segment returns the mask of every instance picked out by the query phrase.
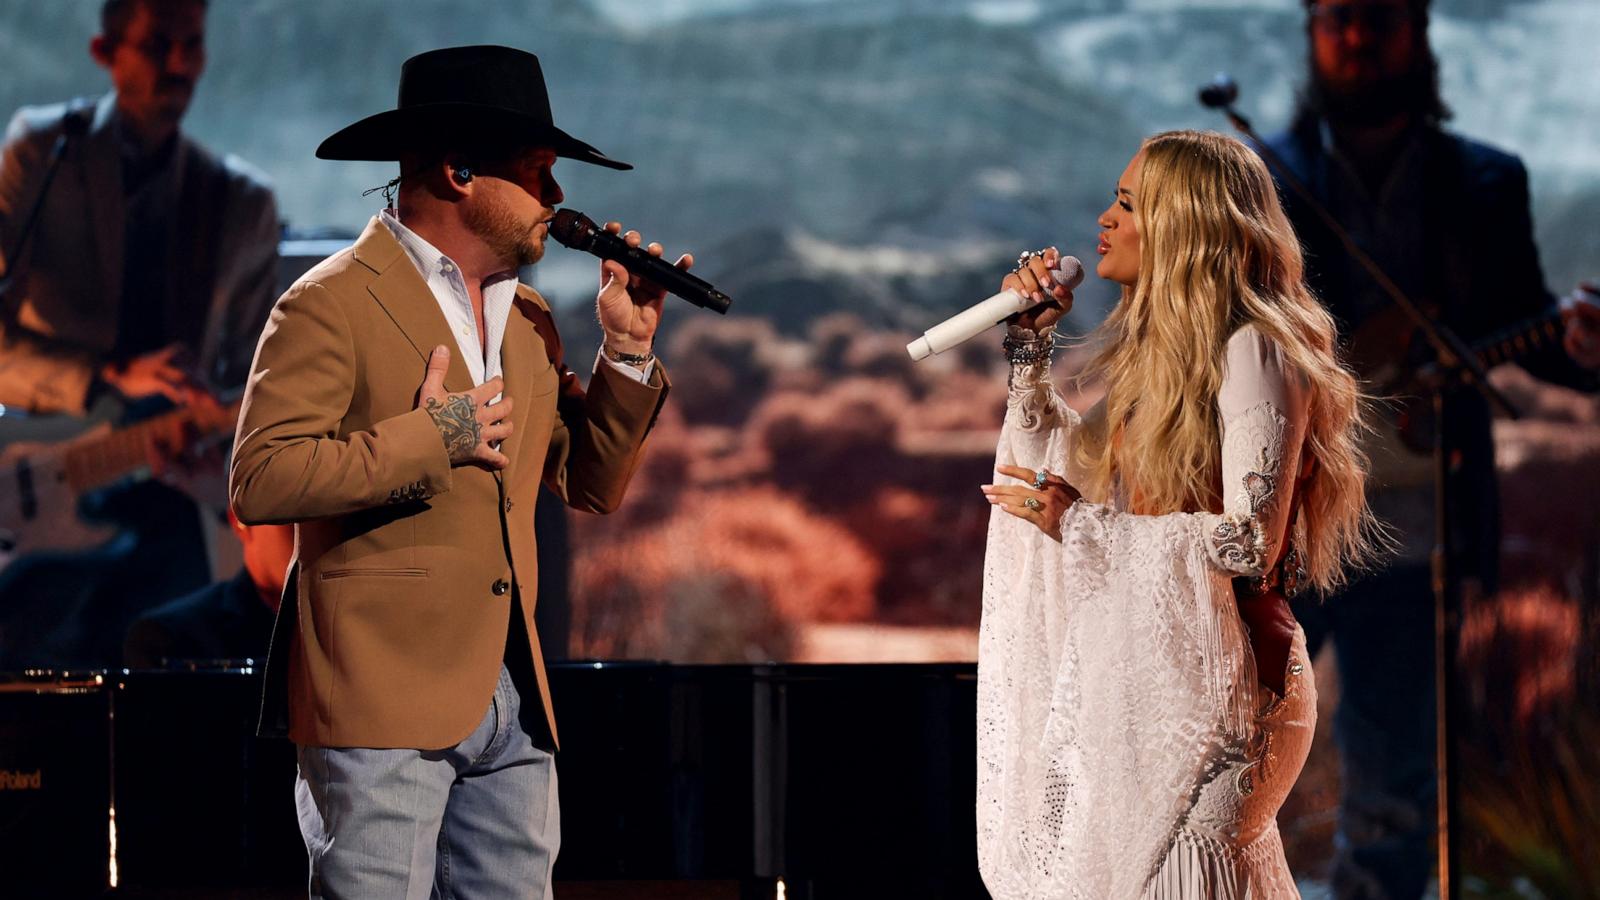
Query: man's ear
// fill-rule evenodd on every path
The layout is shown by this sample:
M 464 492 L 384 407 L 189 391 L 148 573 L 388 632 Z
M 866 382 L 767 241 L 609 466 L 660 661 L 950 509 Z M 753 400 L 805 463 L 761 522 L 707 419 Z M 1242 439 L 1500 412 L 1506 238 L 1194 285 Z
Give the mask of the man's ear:
M 450 181 L 459 188 L 468 189 L 477 175 L 475 162 L 466 158 L 453 156 L 446 159 L 445 164 Z
M 449 196 L 464 198 L 472 194 L 474 182 L 477 175 L 475 162 L 466 158 L 452 155 L 445 158 L 440 165 L 441 172 Z
M 104 34 L 97 34 L 89 40 L 89 53 L 92 59 L 103 68 L 110 68 L 115 45 L 113 41 Z

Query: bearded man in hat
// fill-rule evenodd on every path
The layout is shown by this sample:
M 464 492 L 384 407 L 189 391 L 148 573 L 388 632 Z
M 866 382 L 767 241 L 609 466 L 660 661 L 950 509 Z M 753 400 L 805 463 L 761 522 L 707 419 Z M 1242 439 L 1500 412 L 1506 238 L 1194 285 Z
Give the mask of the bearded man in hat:
M 1427 36 L 1429 0 L 1307 0 L 1309 79 L 1291 128 L 1266 143 L 1406 293 L 1471 346 L 1518 324 L 1554 314 L 1558 304 L 1545 287 L 1533 238 L 1526 169 L 1517 157 L 1445 130 L 1448 111 L 1438 91 L 1438 65 Z M 1344 766 L 1333 887 L 1338 898 L 1421 898 L 1432 868 L 1435 815 L 1434 609 L 1429 559 L 1434 537 L 1434 486 L 1429 434 L 1407 426 L 1426 413 L 1426 389 L 1395 378 L 1432 358 L 1408 320 L 1308 204 L 1285 185 L 1284 206 L 1307 250 L 1307 278 L 1339 322 L 1348 357 L 1376 394 L 1423 396 L 1423 407 L 1384 404 L 1368 452 L 1374 462 L 1368 501 L 1401 544 L 1395 557 L 1330 598 L 1304 596 L 1293 605 L 1313 655 L 1325 640 L 1336 645 L 1341 697 L 1334 727 Z M 1489 407 L 1475 390 L 1447 393 L 1444 440 L 1453 463 L 1449 479 L 1452 575 L 1465 595 L 1492 593 L 1498 577 L 1499 517 Z M 1518 364 L 1540 379 L 1592 392 L 1600 383 L 1600 308 L 1582 302 L 1564 309 L 1564 339 L 1522 356 Z
M 263 708 L 263 733 L 286 733 L 299 746 L 296 797 L 314 897 L 546 896 L 560 837 L 554 760 L 557 734 L 535 623 L 535 496 L 542 482 L 580 511 L 607 512 L 617 507 L 668 388 L 665 372 L 650 353 L 665 294 L 613 262 L 602 263 L 597 308 L 604 341 L 586 390 L 565 363 L 546 300 L 517 281 L 517 268 L 540 260 L 553 207 L 564 199 L 551 168 L 562 157 L 617 169 L 630 168 L 554 127 L 538 59 L 504 47 L 461 47 L 420 54 L 402 68 L 398 108 L 365 119 L 329 137 L 316 152 L 327 159 L 399 160 L 398 204 L 374 217 L 353 246 L 312 268 L 277 301 L 258 347 L 237 434 L 229 493 L 244 523 L 295 523 L 295 553 L 274 631 Z

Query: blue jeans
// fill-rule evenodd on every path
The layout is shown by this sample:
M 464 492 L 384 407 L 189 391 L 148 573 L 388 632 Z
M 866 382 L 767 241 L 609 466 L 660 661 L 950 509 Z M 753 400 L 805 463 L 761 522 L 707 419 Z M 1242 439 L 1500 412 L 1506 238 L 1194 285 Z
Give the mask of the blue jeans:
M 365 900 L 369 898 L 548 898 L 552 870 L 559 846 L 559 802 L 553 755 L 534 746 L 517 689 L 504 666 L 484 719 L 468 738 L 451 748 L 433 751 L 299 746 L 296 797 L 300 826 L 310 860 L 309 895 L 314 900 Z M 543 716 L 536 704 L 525 714 Z

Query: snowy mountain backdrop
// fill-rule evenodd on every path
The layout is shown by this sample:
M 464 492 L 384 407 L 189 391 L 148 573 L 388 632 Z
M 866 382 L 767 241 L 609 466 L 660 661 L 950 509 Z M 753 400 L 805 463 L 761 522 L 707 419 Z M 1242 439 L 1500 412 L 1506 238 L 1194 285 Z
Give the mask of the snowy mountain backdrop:
M 543 59 L 559 124 L 638 168 L 625 175 L 569 163 L 557 168 L 571 204 L 598 217 L 616 217 L 677 249 L 696 249 L 703 274 L 736 297 L 736 313 L 769 315 L 790 332 L 824 312 L 854 310 L 871 324 L 908 328 L 986 294 L 1018 249 L 1052 242 L 1085 258 L 1112 184 L 1141 135 L 1172 127 L 1227 128 L 1224 120 L 1194 103 L 1194 87 L 1222 69 L 1242 85 L 1241 107 L 1266 131 L 1282 127 L 1302 78 L 1304 41 L 1299 0 L 1004 0 L 962 3 L 925 0 L 351 0 L 211 0 L 210 66 L 187 124 L 202 141 L 255 162 L 275 179 L 283 215 L 293 228 L 357 231 L 378 204 L 360 192 L 391 177 L 388 165 L 320 162 L 311 153 L 322 137 L 360 116 L 393 106 L 399 62 L 415 52 L 442 45 L 493 41 L 531 49 Z M 1457 129 L 1523 155 L 1532 173 L 1537 227 L 1549 284 L 1560 293 L 1600 270 L 1600 69 L 1585 60 L 1600 43 L 1600 5 L 1590 0 L 1438 0 L 1432 29 Z M 0 0 L 1 109 L 103 90 L 105 81 L 85 50 L 99 7 L 97 0 Z M 588 261 L 558 248 L 537 271 L 540 286 L 563 303 L 587 300 L 594 275 Z M 1111 292 L 1096 284 L 1080 293 L 1083 325 L 1102 312 Z

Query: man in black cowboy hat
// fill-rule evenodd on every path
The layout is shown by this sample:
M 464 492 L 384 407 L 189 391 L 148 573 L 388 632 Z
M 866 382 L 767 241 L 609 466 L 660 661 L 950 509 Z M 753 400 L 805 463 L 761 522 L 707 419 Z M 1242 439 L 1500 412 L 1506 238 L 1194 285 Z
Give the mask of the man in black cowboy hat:
M 311 894 L 331 897 L 546 896 L 558 842 L 559 814 L 553 757 L 556 729 L 535 627 L 535 496 L 542 481 L 577 509 L 606 513 L 617 506 L 668 388 L 665 373 L 650 352 L 665 294 L 612 262 L 602 263 L 597 308 L 605 339 L 586 391 L 566 366 L 546 301 L 516 280 L 517 269 L 541 258 L 552 208 L 564 198 L 551 170 L 558 157 L 628 169 L 554 126 L 537 58 L 503 47 L 462 47 L 425 53 L 405 62 L 397 109 L 362 120 L 327 139 L 317 151 L 325 159 L 399 160 L 398 204 L 374 217 L 354 246 L 311 269 L 279 299 L 259 345 L 236 441 L 229 493 L 242 522 L 295 522 L 296 551 L 274 631 L 263 709 L 263 732 L 287 734 L 299 747 L 298 807 L 311 863 Z

